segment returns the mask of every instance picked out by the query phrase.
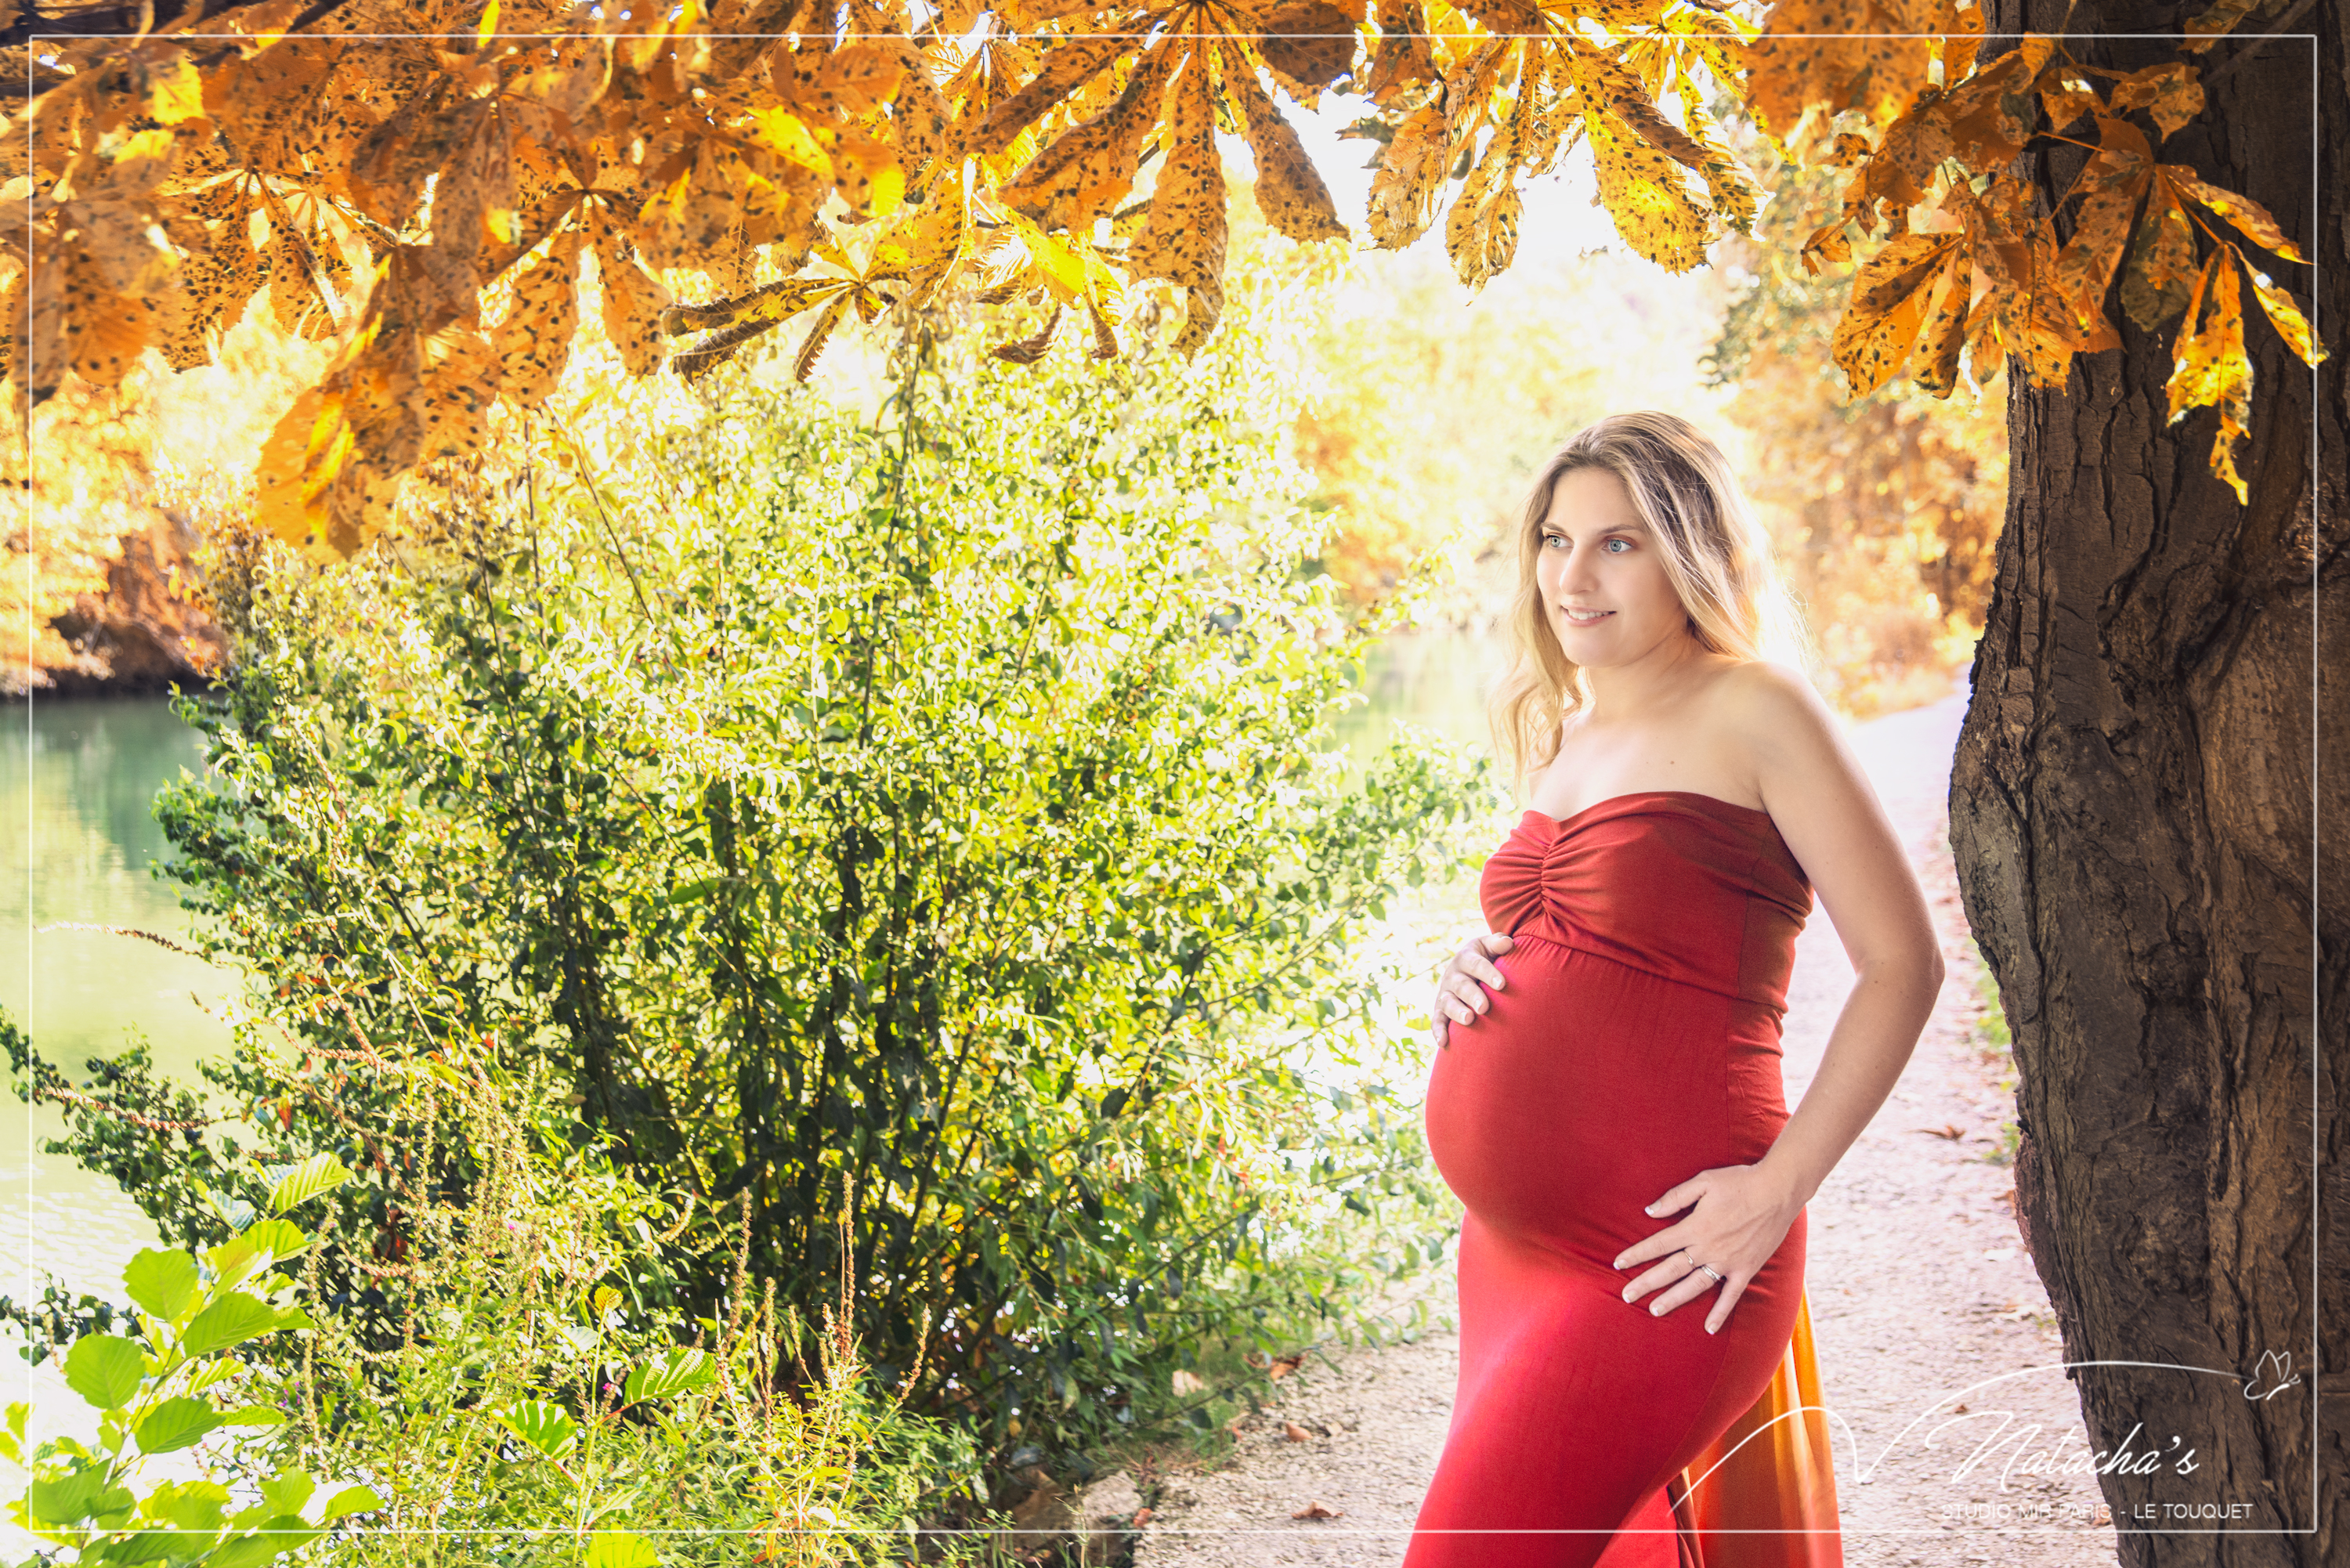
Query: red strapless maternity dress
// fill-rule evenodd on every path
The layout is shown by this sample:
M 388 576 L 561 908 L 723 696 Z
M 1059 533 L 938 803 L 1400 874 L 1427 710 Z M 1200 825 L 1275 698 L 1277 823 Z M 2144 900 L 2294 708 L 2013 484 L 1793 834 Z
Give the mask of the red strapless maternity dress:
M 1643 1206 L 1702 1169 L 1760 1161 L 1787 1119 L 1778 1048 L 1794 939 L 1812 906 L 1810 885 L 1766 813 L 1688 791 L 1617 795 L 1561 821 L 1530 811 L 1484 867 L 1480 893 L 1489 927 L 1514 937 L 1489 1011 L 1438 1051 L 1425 1106 L 1433 1160 L 1467 1210 L 1459 1253 L 1461 1371 L 1448 1439 L 1405 1561 L 1414 1568 L 1842 1568 L 1834 1485 L 1803 1291 L 1806 1222 L 1801 1214 L 1713 1336 L 1703 1332 L 1712 1291 L 1659 1317 L 1620 1293 L 1655 1261 L 1617 1272 L 1614 1257 L 1684 1216 L 1648 1217 Z

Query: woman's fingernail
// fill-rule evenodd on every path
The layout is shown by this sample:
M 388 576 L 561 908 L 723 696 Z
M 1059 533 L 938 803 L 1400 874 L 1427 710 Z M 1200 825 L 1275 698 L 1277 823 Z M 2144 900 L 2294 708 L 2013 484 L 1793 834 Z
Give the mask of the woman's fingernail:
M 1716 1325 L 1709 1322 L 1706 1325 L 1706 1332 L 1710 1334 L 1716 1333 Z
M 1656 1204 L 1652 1203 L 1644 1207 L 1644 1212 L 1653 1216 L 1657 1211 L 1657 1208 Z
M 1662 1307 L 1660 1303 L 1656 1305 L 1651 1307 L 1650 1311 L 1652 1315 L 1661 1315 L 1662 1312 Z
M 1625 1261 L 1620 1257 L 1614 1261 L 1610 1267 L 1621 1270 L 1625 1265 Z

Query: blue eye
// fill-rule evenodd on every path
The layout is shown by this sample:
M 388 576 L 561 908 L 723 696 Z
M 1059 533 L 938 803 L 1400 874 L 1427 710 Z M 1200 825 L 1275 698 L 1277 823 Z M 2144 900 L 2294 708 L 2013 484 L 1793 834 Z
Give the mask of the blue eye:
M 1630 541 L 1620 538 L 1610 538 L 1604 543 L 1609 553 L 1621 553 L 1617 550 L 1616 546 L 1621 545 L 1626 552 L 1631 548 Z

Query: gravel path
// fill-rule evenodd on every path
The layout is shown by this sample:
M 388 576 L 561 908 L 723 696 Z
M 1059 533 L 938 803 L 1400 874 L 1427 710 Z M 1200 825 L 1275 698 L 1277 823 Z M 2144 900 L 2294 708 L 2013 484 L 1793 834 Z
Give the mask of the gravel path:
M 1812 1201 L 1808 1283 L 1825 1398 L 1831 1409 L 1846 1563 L 1858 1567 L 1995 1563 L 2023 1568 L 2091 1568 L 2117 1562 L 2115 1536 L 2083 1455 L 2083 1428 L 2051 1311 L 2015 1229 L 2009 1169 L 1986 1159 L 2010 1106 L 1975 1038 L 1977 981 L 1946 839 L 1946 780 L 1964 701 L 1959 698 L 1853 728 L 1851 736 L 1933 899 L 1950 964 L 1950 983 L 1895 1093 Z M 1457 1339 L 1448 1332 L 1391 1347 L 1343 1352 L 1271 1389 L 1264 1413 L 1239 1425 L 1236 1447 L 1219 1469 L 1162 1471 L 1146 1500 L 1123 1475 L 1087 1490 L 1080 1512 L 1106 1523 L 1152 1504 L 1132 1559 L 1138 1568 L 1253 1568 L 1259 1564 L 1321 1563 L 1362 1568 L 1398 1563 L 1444 1437 L 1457 1371 Z M 1853 975 L 1831 927 L 1817 914 L 1800 940 L 1784 1039 L 1788 1104 L 1807 1087 Z M 1430 1284 L 1431 1299 L 1451 1321 L 1450 1275 Z M 1334 1518 L 1295 1518 L 1316 1504 Z

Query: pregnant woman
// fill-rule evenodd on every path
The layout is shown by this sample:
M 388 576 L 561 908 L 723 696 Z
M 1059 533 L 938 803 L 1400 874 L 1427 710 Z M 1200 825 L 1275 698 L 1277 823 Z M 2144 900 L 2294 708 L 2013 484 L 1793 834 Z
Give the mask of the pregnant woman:
M 1944 971 L 1925 901 L 1888 822 L 1821 701 L 1799 674 L 1762 658 L 1781 608 L 1763 539 L 1719 450 L 1682 420 L 1645 412 L 1610 418 L 1581 432 L 1546 462 L 1526 502 L 1513 624 L 1518 659 L 1494 705 L 1496 742 L 1531 805 L 1482 874 L 1487 934 L 1464 946 L 1440 976 L 1426 1120 L 1434 1161 L 1467 1210 L 1458 1257 L 1462 1361 L 1448 1443 L 1416 1524 L 1405 1568 L 1835 1564 L 1842 1559 L 1817 1415 L 1767 1423 L 1787 1396 L 1791 1347 L 1810 1374 L 1803 1206 L 1890 1092 L 1929 1012 Z M 1778 1045 L 1794 941 L 1817 890 L 1857 976 L 1801 1106 L 1786 1112 Z M 1692 1519 L 1723 1531 L 1754 1526 L 1812 1533 L 1698 1535 Z

